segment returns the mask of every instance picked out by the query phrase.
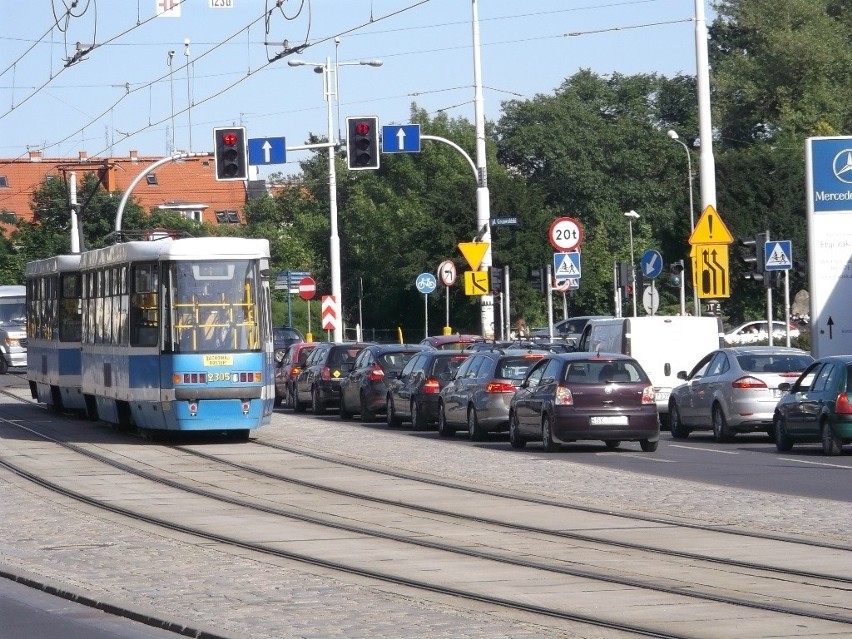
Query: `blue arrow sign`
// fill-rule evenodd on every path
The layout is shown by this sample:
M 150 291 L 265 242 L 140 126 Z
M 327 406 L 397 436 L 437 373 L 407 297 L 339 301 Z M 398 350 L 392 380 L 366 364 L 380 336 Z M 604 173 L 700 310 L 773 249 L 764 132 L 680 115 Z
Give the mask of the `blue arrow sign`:
M 420 136 L 420 124 L 408 124 L 406 125 L 386 125 L 382 127 L 382 153 L 416 153 L 421 151 Z
M 554 253 L 553 259 L 554 261 L 553 277 L 558 281 L 568 279 L 577 279 L 581 277 L 581 266 L 580 253 L 577 251 L 568 252 Z
M 765 270 L 770 271 L 779 271 L 792 269 L 792 250 L 791 241 L 787 240 L 767 241 L 764 246 L 765 256 Z
M 274 138 L 254 138 L 248 140 L 248 159 L 250 165 L 258 165 L 281 164 L 286 163 L 286 141 L 284 137 L 278 137 Z
M 640 266 L 643 276 L 650 279 L 655 279 L 661 274 L 663 266 L 663 261 L 661 255 L 657 250 L 649 249 L 644 252 L 640 261 Z
M 430 273 L 426 272 L 420 274 L 416 279 L 416 287 L 419 292 L 424 294 L 428 294 L 434 291 L 437 286 L 437 279 Z

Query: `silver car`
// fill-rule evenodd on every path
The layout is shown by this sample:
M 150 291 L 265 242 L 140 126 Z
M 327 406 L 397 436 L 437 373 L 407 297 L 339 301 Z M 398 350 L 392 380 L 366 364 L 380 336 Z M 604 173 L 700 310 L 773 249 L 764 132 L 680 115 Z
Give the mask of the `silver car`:
M 684 438 L 696 430 L 713 430 L 715 442 L 725 442 L 738 433 L 762 431 L 774 437 L 773 417 L 775 406 L 786 391 L 778 390 L 781 383 L 795 381 L 803 370 L 814 361 L 808 352 L 795 348 L 762 346 L 741 346 L 718 349 L 703 357 L 690 372 L 681 371 L 676 375 L 686 382 L 673 389 L 669 401 L 670 427 L 673 438 Z
M 509 407 L 517 387 L 524 378 L 529 368 L 543 358 L 547 351 L 530 349 L 495 349 L 476 352 L 464 362 L 440 392 L 438 408 L 438 430 L 440 435 L 450 437 L 459 429 L 467 430 L 469 438 L 474 441 L 482 440 L 487 432 L 509 431 Z

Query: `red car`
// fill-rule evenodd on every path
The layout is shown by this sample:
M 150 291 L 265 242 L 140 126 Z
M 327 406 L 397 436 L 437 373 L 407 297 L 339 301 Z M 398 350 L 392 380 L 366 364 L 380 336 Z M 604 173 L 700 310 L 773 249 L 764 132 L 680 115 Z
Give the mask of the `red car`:
M 463 350 L 469 345 L 473 343 L 480 343 L 486 341 L 484 337 L 478 335 L 462 334 L 431 336 L 422 340 L 420 344 L 429 346 L 439 350 Z
M 275 400 L 274 404 L 277 408 L 283 403 L 286 408 L 294 408 L 294 383 L 307 358 L 317 345 L 313 342 L 300 342 L 289 345 L 281 361 L 276 362 L 275 379 Z

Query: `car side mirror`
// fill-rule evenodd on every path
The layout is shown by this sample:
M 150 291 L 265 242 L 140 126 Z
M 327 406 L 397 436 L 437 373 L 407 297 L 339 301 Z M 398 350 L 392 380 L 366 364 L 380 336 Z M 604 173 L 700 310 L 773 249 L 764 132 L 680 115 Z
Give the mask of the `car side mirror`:
M 789 382 L 783 382 L 779 385 L 778 389 L 782 391 L 788 392 L 791 390 L 792 386 L 793 385 Z
M 679 371 L 676 376 L 678 379 L 685 380 L 687 379 L 687 372 L 685 371 Z

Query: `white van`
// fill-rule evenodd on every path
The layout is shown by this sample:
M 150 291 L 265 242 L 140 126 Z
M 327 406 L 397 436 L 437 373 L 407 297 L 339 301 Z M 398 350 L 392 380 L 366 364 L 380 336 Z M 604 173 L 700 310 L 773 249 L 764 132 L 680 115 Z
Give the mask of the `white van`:
M 658 411 L 664 424 L 668 423 L 668 402 L 671 388 L 683 382 L 676 377 L 678 371 L 689 370 L 703 357 L 710 352 L 724 346 L 724 332 L 721 319 L 717 317 L 665 316 L 651 316 L 620 318 L 592 319 L 586 325 L 577 349 L 581 351 L 619 353 L 631 356 L 640 363 L 653 383 Z

